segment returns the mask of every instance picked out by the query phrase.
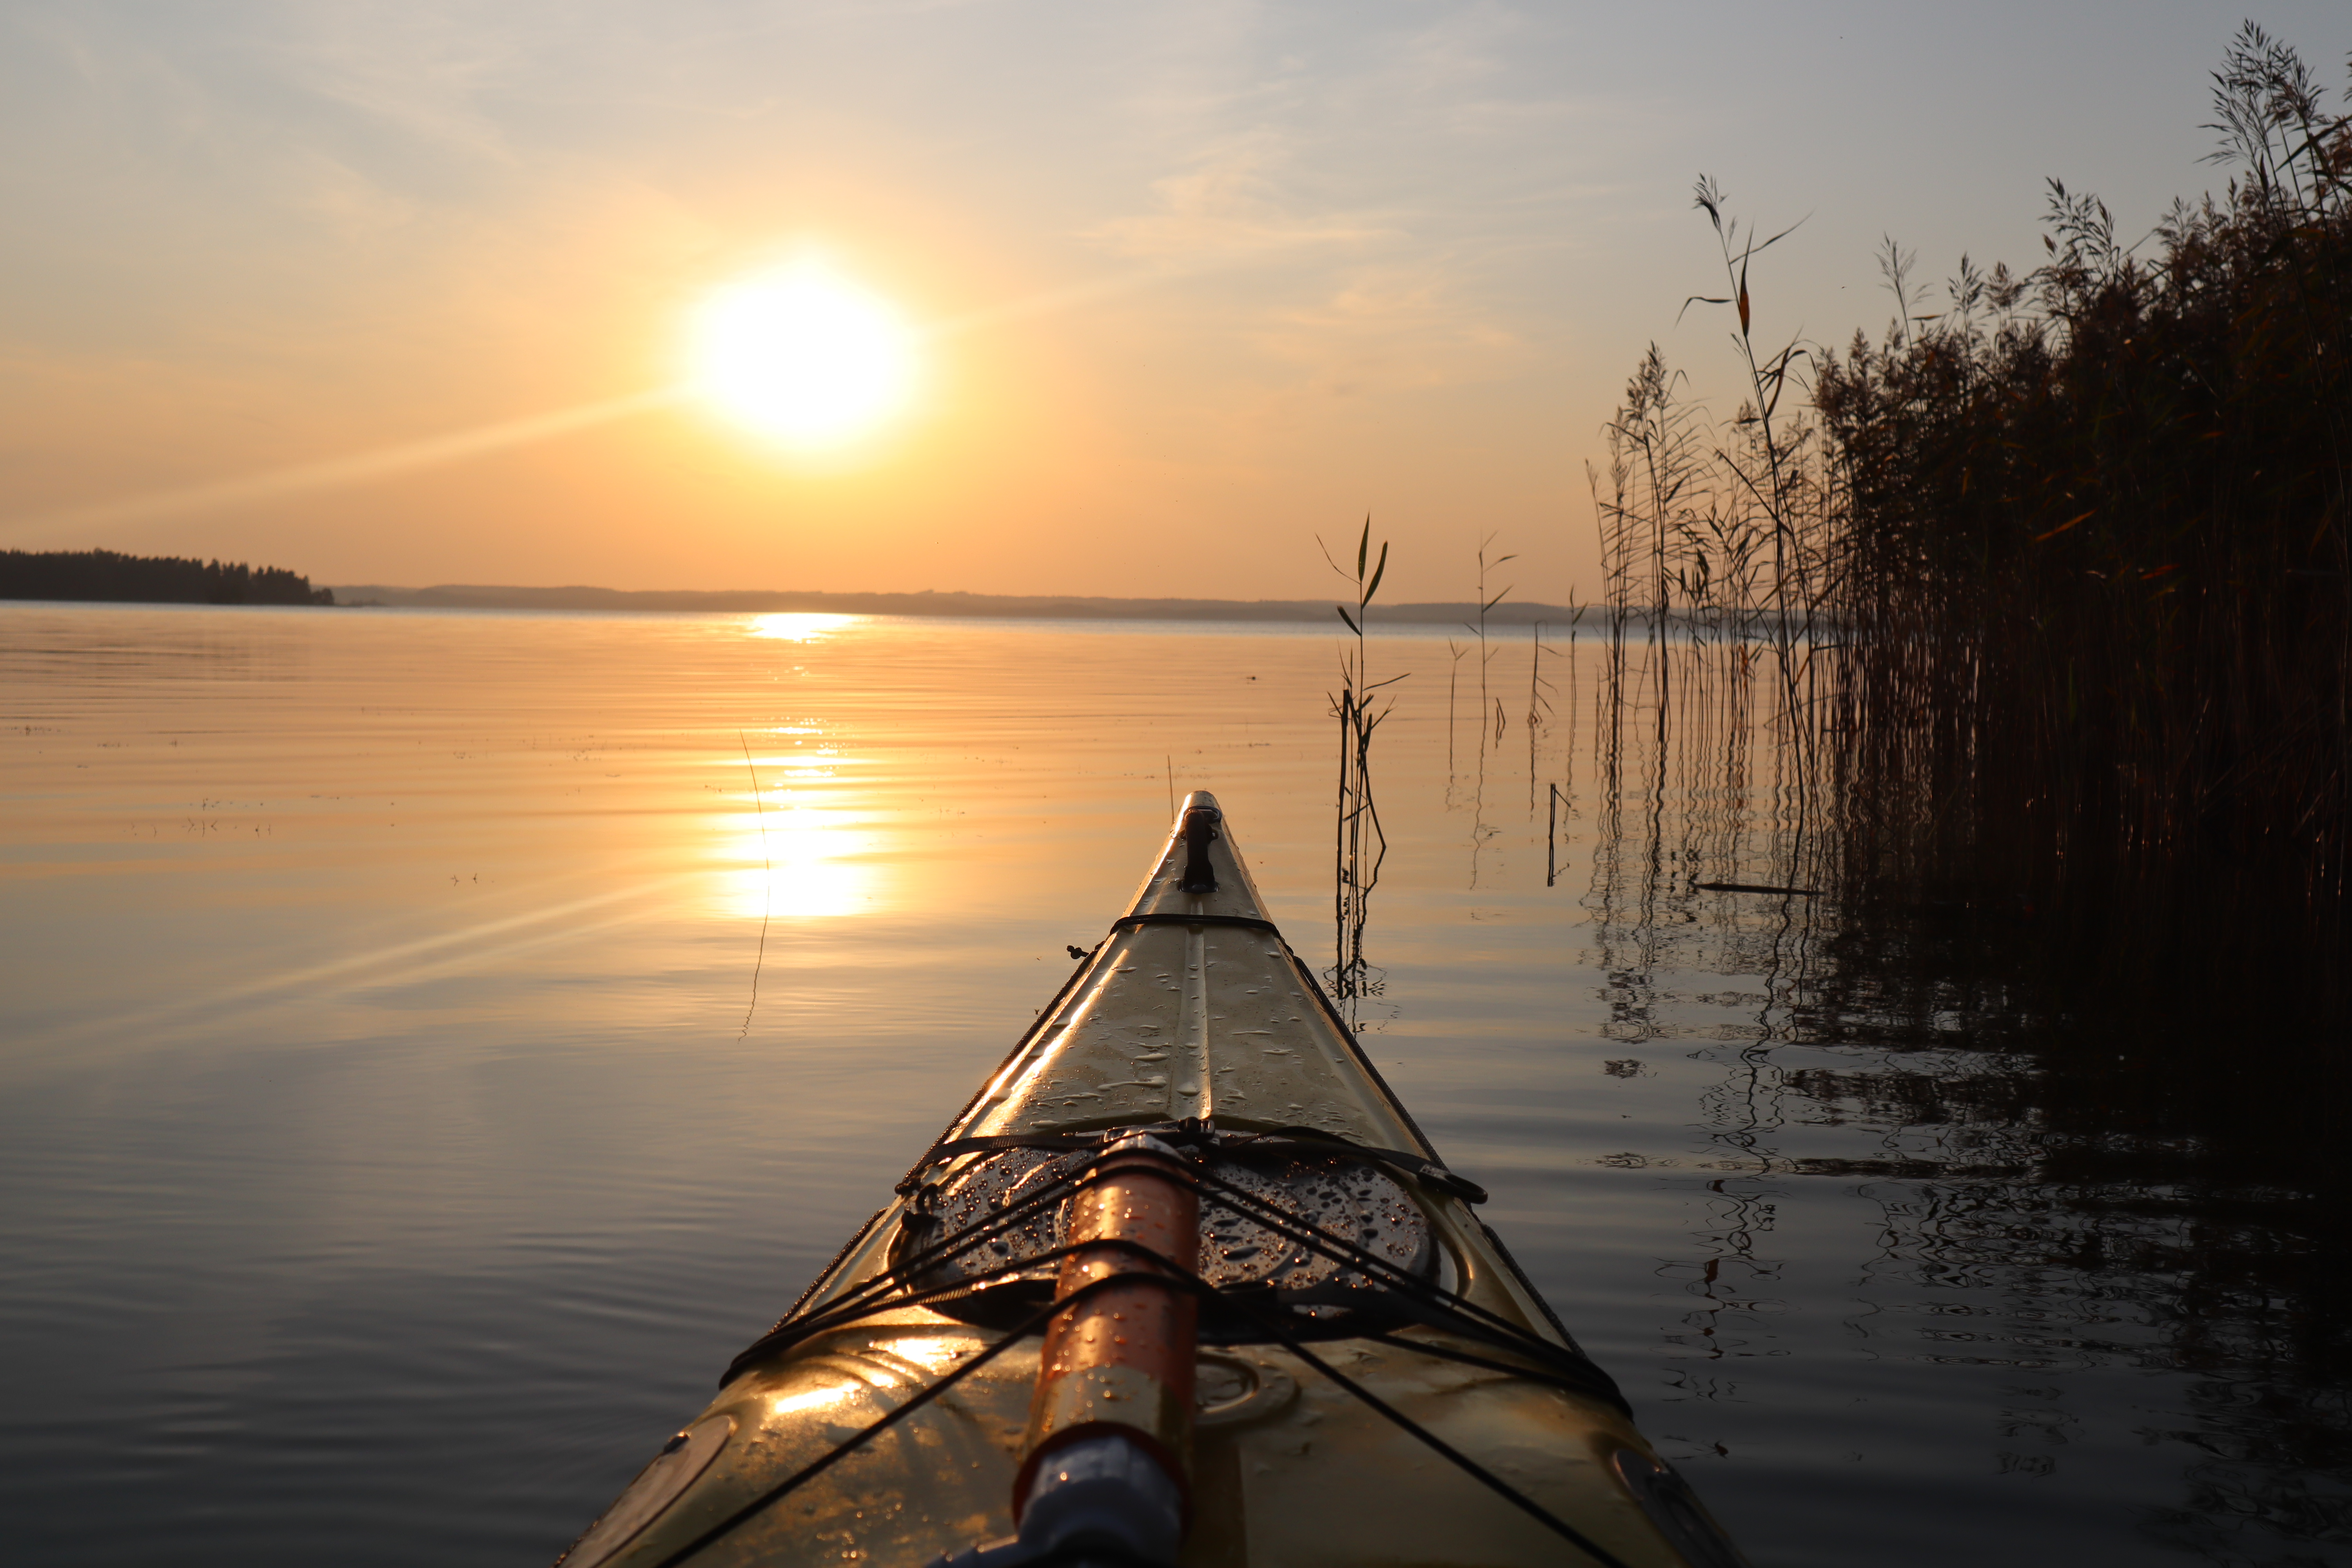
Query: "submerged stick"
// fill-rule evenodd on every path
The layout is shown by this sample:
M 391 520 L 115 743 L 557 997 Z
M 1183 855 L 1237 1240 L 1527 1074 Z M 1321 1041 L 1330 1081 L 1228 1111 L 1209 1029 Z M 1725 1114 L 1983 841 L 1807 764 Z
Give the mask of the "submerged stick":
M 1559 805 L 1560 793 L 1558 783 L 1549 785 L 1547 839 L 1547 888 L 1555 885 L 1557 873 L 1556 839 Z

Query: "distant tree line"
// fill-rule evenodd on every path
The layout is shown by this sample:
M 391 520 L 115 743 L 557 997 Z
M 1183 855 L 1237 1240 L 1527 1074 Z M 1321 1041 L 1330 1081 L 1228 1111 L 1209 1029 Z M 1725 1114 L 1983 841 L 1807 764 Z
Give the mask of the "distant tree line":
M 0 599 L 19 599 L 230 605 L 334 605 L 331 588 L 312 588 L 307 576 L 277 567 L 173 557 L 140 557 L 110 551 L 35 552 L 0 550 Z

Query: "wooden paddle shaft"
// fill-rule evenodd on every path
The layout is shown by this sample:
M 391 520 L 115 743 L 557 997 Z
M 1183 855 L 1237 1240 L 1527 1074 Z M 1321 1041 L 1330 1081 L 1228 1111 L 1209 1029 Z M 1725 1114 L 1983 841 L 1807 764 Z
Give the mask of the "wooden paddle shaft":
M 1191 1271 L 1198 1255 L 1198 1201 L 1174 1152 L 1154 1140 L 1138 1136 L 1113 1146 L 1096 1165 L 1097 1180 L 1068 1200 L 1065 1210 L 1066 1243 L 1079 1248 L 1064 1258 L 1056 1295 L 1065 1297 L 1098 1279 L 1121 1276 L 1129 1282 L 1103 1288 L 1050 1320 L 1013 1501 L 1016 1519 L 1024 1511 L 1039 1466 L 1054 1451 L 1081 1438 L 1116 1435 L 1134 1442 L 1156 1459 L 1181 1493 L 1187 1490 L 1194 1394 L 1197 1304 L 1191 1291 L 1164 1283 L 1170 1276 L 1135 1247 Z M 1136 1246 L 1088 1247 L 1103 1240 Z

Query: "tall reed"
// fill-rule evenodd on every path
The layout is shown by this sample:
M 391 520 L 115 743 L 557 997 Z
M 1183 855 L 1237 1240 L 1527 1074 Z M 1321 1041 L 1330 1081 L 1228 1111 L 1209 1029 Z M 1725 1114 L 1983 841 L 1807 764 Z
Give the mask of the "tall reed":
M 1381 692 L 1408 677 L 1402 673 L 1376 681 L 1370 679 L 1365 614 L 1384 576 L 1389 547 L 1384 540 L 1372 560 L 1368 516 L 1361 534 L 1352 573 L 1331 561 L 1332 567 L 1354 588 L 1354 613 L 1345 605 L 1334 606 L 1354 637 L 1354 647 L 1341 654 L 1342 688 L 1329 699 L 1339 726 L 1339 755 L 1335 826 L 1335 961 L 1331 974 L 1336 998 L 1349 1006 L 1377 988 L 1376 975 L 1364 952 L 1370 902 L 1388 848 L 1373 791 L 1371 756 L 1375 732 L 1392 710 Z

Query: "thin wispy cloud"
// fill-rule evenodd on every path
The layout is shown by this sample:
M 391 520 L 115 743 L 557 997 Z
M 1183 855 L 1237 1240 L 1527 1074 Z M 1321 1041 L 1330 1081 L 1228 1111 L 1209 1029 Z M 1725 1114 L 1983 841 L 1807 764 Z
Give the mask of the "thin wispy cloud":
M 1467 384 L 1523 369 L 1528 348 L 1523 338 L 1465 297 L 1443 267 L 1364 268 L 1322 301 L 1275 312 L 1253 336 L 1266 356 L 1299 367 L 1317 389 L 1344 395 Z
M 517 154 L 493 105 L 500 96 L 526 87 L 532 75 L 530 40 L 530 12 L 474 5 L 357 4 L 320 5 L 307 0 L 281 10 L 277 30 L 250 45 L 295 88 L 439 150 L 503 165 Z
M 1081 236 L 1124 258 L 1158 263 L 1185 263 L 1308 247 L 1357 247 L 1402 237 L 1402 231 L 1366 214 L 1297 212 L 1286 203 L 1274 173 L 1282 161 L 1270 138 L 1260 137 L 1209 156 L 1194 168 L 1152 182 L 1153 211 L 1109 219 L 1081 232 Z

